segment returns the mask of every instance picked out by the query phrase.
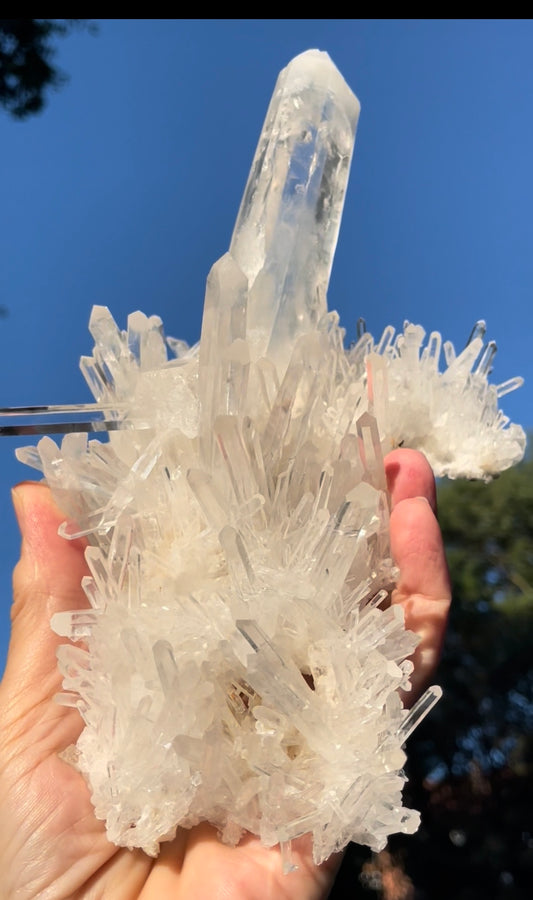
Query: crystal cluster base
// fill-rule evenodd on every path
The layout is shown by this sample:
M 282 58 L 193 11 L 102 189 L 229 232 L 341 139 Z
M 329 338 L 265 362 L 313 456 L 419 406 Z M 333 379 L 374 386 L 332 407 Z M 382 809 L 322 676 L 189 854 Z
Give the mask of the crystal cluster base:
M 65 435 L 60 448 L 48 437 L 18 453 L 23 461 L 41 470 L 68 519 L 60 528 L 65 539 L 87 538 L 86 609 L 56 614 L 51 626 L 68 640 L 57 653 L 64 686 L 58 701 L 79 710 L 85 725 L 76 747 L 76 764 L 88 781 L 96 815 L 105 820 L 110 841 L 157 855 L 160 842 L 204 820 L 216 825 L 224 842 L 236 844 L 245 829 L 288 850 L 292 838 L 311 832 L 316 863 L 353 840 L 380 850 L 392 832 L 416 830 L 420 815 L 402 805 L 406 738 L 440 695 L 431 688 L 408 713 L 398 691 L 408 689 L 417 637 L 405 630 L 401 608 L 387 604 L 396 573 L 390 551 L 383 453 L 398 445 L 422 448 L 438 473 L 487 478 L 521 458 L 525 435 L 498 412 L 498 396 L 518 382 L 496 388 L 487 382 L 493 345 L 483 350 L 481 326 L 459 357 L 447 343 L 441 372 L 441 338 L 408 323 L 396 338 L 389 328 L 377 342 L 364 332 L 348 350 L 335 312 L 327 312 L 326 292 L 341 215 L 360 104 L 326 55 L 312 50 L 293 61 L 279 76 L 228 253 L 214 265 L 208 279 L 200 344 L 192 347 L 164 336 L 160 319 L 133 312 L 122 332 L 104 307 L 94 308 L 89 325 L 95 344 L 92 356 L 82 358 L 81 368 L 111 428 L 106 443 L 76 432 Z

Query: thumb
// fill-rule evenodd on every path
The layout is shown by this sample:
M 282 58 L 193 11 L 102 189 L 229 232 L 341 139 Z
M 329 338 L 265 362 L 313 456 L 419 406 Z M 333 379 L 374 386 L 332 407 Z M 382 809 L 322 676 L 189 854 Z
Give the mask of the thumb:
M 50 696 L 58 689 L 60 679 L 56 666 L 56 648 L 65 641 L 53 633 L 50 627 L 50 617 L 57 612 L 87 606 L 80 583 L 87 570 L 84 558 L 84 543 L 80 541 L 69 542 L 58 535 L 58 528 L 65 517 L 54 503 L 49 488 L 42 483 L 24 482 L 14 487 L 12 494 L 15 511 L 22 537 L 21 555 L 13 576 L 13 603 L 11 612 L 12 630 L 3 687 L 11 688 L 13 698 L 31 692 L 33 703 Z

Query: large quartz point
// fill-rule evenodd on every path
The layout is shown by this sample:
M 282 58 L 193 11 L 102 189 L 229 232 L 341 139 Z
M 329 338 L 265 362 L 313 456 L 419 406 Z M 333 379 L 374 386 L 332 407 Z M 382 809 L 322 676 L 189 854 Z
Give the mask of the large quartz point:
M 327 309 L 326 293 L 338 236 L 360 106 L 358 101 L 326 53 L 309 51 L 295 58 L 279 75 L 253 162 L 231 241 L 230 252 L 248 280 L 247 334 L 256 351 L 286 362 L 297 336 L 315 327 Z
M 336 313 L 326 311 L 326 292 L 345 194 L 360 105 L 327 55 L 313 50 L 296 58 L 280 75 L 259 142 L 228 253 L 214 265 L 208 277 L 200 345 L 195 347 L 164 336 L 160 319 L 133 312 L 122 331 L 106 308 L 95 307 L 89 321 L 95 349 L 80 365 L 95 397 L 84 425 L 70 423 L 60 448 L 48 437 L 18 453 L 21 460 L 41 470 L 68 519 L 59 530 L 66 539 L 86 537 L 88 573 L 82 584 L 88 608 L 54 615 L 51 626 L 68 640 L 57 652 L 64 688 L 57 701 L 77 709 L 85 725 L 75 749 L 67 751 L 87 780 L 96 816 L 105 820 L 109 841 L 157 855 L 161 841 L 204 820 L 216 825 L 224 842 L 236 844 L 246 829 L 268 845 L 279 844 L 288 870 L 291 839 L 310 832 L 317 863 L 353 840 L 381 849 L 390 833 L 417 829 L 419 814 L 403 807 L 405 740 L 440 695 L 431 688 L 408 713 L 399 698 L 409 687 L 417 636 L 405 630 L 401 609 L 387 603 L 396 572 L 390 553 L 383 453 L 399 444 L 423 449 L 438 473 L 488 478 L 522 458 L 525 434 L 498 411 L 498 397 L 520 384 L 517 378 L 497 387 L 488 383 L 495 347 L 484 343 L 482 323 L 458 356 L 441 338 L 407 322 L 398 336 L 388 327 L 377 342 L 361 328 L 358 340 L 347 350 Z M 109 433 L 108 441 L 90 440 L 84 431 L 96 430 L 95 409 Z

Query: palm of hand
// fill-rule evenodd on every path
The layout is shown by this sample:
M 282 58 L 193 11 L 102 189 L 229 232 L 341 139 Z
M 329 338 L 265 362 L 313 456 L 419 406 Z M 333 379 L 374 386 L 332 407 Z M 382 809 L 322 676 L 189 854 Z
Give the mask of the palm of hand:
M 320 898 L 326 895 L 338 863 L 333 859 L 320 869 L 311 864 L 308 849 L 303 847 L 295 855 L 301 868 L 289 876 L 283 876 L 278 849 L 263 848 L 257 839 L 249 837 L 236 849 L 221 845 L 214 828 L 204 824 L 190 831 L 180 831 L 174 841 L 165 844 L 158 859 L 153 861 L 142 852 L 116 848 L 107 841 L 102 823 L 95 818 L 83 777 L 57 756 L 57 747 L 74 735 L 77 724 L 69 713 L 70 723 L 52 719 L 49 702 L 20 724 L 33 745 L 23 764 L 17 758 L 6 766 L 2 778 L 3 786 L 8 786 L 11 799 L 0 844 L 10 865 L 4 870 L 6 897 L 72 900 L 106 897 L 115 900 L 160 900 L 167 897 L 206 900 L 233 898 L 237 900 L 273 900 L 277 898 Z M 27 725 L 33 717 L 33 727 Z
M 277 898 L 321 898 L 326 896 L 339 861 L 333 859 L 319 869 L 312 865 L 308 848 L 303 846 L 295 853 L 300 869 L 286 877 L 282 874 L 279 850 L 263 848 L 257 839 L 249 837 L 236 849 L 221 845 L 214 828 L 205 824 L 189 831 L 180 830 L 174 841 L 164 844 L 159 858 L 153 861 L 142 852 L 116 848 L 107 841 L 102 823 L 95 819 L 86 785 L 81 776 L 60 759 L 55 752 L 41 758 L 39 751 L 19 772 L 4 771 L 3 781 L 10 786 L 13 801 L 5 821 L 12 840 L 1 840 L 11 865 L 5 872 L 7 893 L 1 896 L 60 900 L 103 897 L 115 900 L 177 898 L 197 899 L 273 900 Z M 35 731 L 48 734 L 55 745 L 55 734 L 64 738 L 67 729 L 36 720 Z M 41 749 L 49 742 L 44 739 Z
M 213 828 L 205 824 L 189 831 L 179 831 L 174 841 L 164 844 L 159 859 L 153 860 L 140 851 L 119 850 L 107 841 L 103 823 L 95 818 L 87 787 L 82 777 L 57 755 L 76 740 L 81 727 L 78 712 L 57 706 L 52 699 L 61 686 L 55 663 L 55 649 L 62 641 L 53 635 L 48 624 L 52 613 L 86 605 L 79 587 L 85 568 L 81 543 L 68 543 L 56 535 L 62 517 L 44 486 L 31 484 L 18 489 L 14 499 L 23 535 L 22 555 L 14 576 L 13 633 L 5 675 L 0 688 L 0 805 L 0 859 L 4 883 L 0 899 L 87 900 L 94 898 L 157 900 L 164 898 L 255 900 L 317 900 L 327 895 L 340 860 L 337 856 L 318 868 L 312 864 L 310 843 L 304 838 L 295 843 L 294 854 L 299 869 L 283 876 L 278 848 L 266 849 L 250 835 L 236 849 L 221 845 Z M 424 636 L 418 652 L 417 680 L 422 683 L 435 664 L 449 602 L 449 590 L 438 526 L 428 503 L 407 499 L 422 495 L 434 502 L 432 474 L 419 455 L 400 451 L 389 456 L 388 471 L 395 508 L 391 521 L 391 542 L 402 574 L 394 600 L 404 604 L 408 626 L 418 631 L 424 625 Z

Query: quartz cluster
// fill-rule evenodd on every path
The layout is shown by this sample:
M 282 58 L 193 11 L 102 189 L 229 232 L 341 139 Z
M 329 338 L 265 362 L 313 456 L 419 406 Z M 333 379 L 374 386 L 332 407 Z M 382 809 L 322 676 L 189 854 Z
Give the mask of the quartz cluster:
M 76 763 L 89 784 L 96 815 L 105 820 L 110 841 L 152 854 L 181 827 L 209 820 L 232 845 L 248 829 L 268 845 L 281 844 L 287 862 L 292 838 L 311 832 L 316 863 L 353 840 L 380 849 L 391 832 L 416 830 L 420 816 L 402 805 L 406 738 L 440 694 L 431 688 L 409 712 L 403 706 L 398 689 L 408 689 L 417 637 L 404 628 L 401 608 L 386 604 L 396 574 L 390 552 L 383 453 L 399 444 L 423 449 L 439 474 L 489 477 L 522 458 L 525 435 L 498 412 L 498 395 L 518 385 L 518 379 L 497 388 L 487 382 L 494 345 L 483 346 L 481 324 L 461 355 L 444 343 L 445 366 L 441 372 L 441 336 L 407 323 L 395 340 L 392 327 L 376 342 L 361 326 L 358 340 L 348 349 L 335 312 L 327 312 L 326 293 L 340 222 L 359 110 L 358 102 L 325 52 L 309 51 L 293 60 L 278 78 L 229 249 L 209 273 L 200 343 L 193 347 L 164 336 L 161 319 L 134 312 L 121 332 L 106 308 L 95 307 L 89 323 L 95 350 L 80 363 L 110 432 L 105 442 L 73 430 L 58 446 L 48 437 L 18 453 L 23 461 L 41 470 L 68 519 L 60 528 L 65 538 L 87 537 L 86 609 L 55 614 L 51 627 L 70 640 L 57 653 L 64 683 L 58 702 L 77 708 L 86 724 L 76 747 Z

